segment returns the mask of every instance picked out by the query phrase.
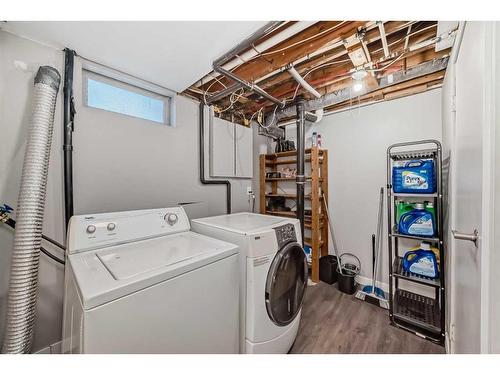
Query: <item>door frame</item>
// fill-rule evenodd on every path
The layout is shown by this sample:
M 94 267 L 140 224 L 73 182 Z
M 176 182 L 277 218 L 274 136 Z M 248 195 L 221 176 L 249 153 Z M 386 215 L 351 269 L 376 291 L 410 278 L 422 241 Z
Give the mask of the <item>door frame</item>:
M 495 230 L 495 168 L 500 167 L 495 165 L 495 85 L 497 77 L 495 73 L 496 64 L 495 57 L 495 33 L 497 26 L 495 22 L 483 22 L 484 34 L 484 55 L 485 73 L 483 91 L 483 108 L 481 129 L 482 135 L 482 157 L 483 161 L 482 176 L 482 197 L 481 210 L 482 229 L 479 238 L 480 265 L 481 271 L 480 336 L 480 353 L 489 353 L 491 348 L 490 331 L 490 289 L 491 275 L 490 260 Z M 457 276 L 455 270 L 455 251 L 454 238 L 450 236 L 448 251 L 450 255 L 450 284 L 448 288 L 448 295 L 450 310 L 449 321 L 447 325 L 449 335 L 448 340 L 448 352 L 455 353 L 454 340 L 456 301 L 454 293 L 455 280 Z M 453 207 L 456 201 L 455 165 L 456 135 L 455 131 L 456 121 L 456 116 L 453 112 L 452 124 L 450 158 L 453 162 L 450 171 L 451 185 L 449 203 L 452 207 L 450 214 L 449 229 L 456 229 L 455 211 Z M 451 64 L 456 64 L 460 51 L 461 43 L 467 22 L 460 22 L 457 38 L 450 59 Z M 456 112 L 455 104 L 456 86 L 455 68 L 454 67 L 452 80 L 453 88 L 452 111 Z

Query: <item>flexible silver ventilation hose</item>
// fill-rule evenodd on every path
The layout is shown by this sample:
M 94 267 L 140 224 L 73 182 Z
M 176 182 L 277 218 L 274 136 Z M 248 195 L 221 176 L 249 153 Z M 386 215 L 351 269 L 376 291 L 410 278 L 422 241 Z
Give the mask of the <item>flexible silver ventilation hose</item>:
M 10 282 L 9 286 L 6 330 L 2 349 L 2 353 L 29 353 L 31 349 L 38 291 L 38 271 L 43 221 L 47 177 L 53 129 L 56 101 L 60 83 L 60 75 L 56 69 L 47 66 L 43 66 L 38 69 L 34 82 L 34 89 L 32 113 L 22 172 L 21 183 L 17 207 L 16 227 L 10 273 Z

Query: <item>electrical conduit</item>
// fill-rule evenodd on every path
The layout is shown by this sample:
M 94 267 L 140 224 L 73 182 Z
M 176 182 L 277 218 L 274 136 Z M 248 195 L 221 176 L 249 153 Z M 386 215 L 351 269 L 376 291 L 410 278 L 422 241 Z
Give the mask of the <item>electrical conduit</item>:
M 2 348 L 2 353 L 29 353 L 31 349 L 35 319 L 36 303 L 38 291 L 38 271 L 44 211 L 46 187 L 56 102 L 61 78 L 57 70 L 48 66 L 41 66 L 35 77 L 32 113 L 21 179 L 21 183 L 18 201 L 18 208 L 11 266 L 8 299 L 6 331 Z

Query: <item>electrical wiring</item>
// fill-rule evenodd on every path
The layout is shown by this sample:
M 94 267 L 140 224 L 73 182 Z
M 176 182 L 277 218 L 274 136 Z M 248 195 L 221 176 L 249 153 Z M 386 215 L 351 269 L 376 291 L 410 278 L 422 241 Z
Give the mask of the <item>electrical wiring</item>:
M 223 113 L 227 111 L 232 108 L 235 103 L 244 95 L 244 88 L 242 88 L 236 92 L 232 93 L 229 98 L 230 102 L 229 106 L 223 109 L 217 109 L 217 113 Z M 205 104 L 207 104 L 206 102 L 205 100 Z
M 389 63 L 379 68 L 375 69 L 366 69 L 373 72 L 378 72 L 384 70 L 388 67 L 392 65 L 396 62 L 398 61 L 408 53 L 406 52 L 404 52 Z
M 221 81 L 216 77 L 214 75 L 214 80 L 208 87 L 204 92 L 203 94 L 203 98 L 205 105 L 208 105 L 206 98 L 206 95 L 210 89 L 215 83 L 219 83 L 220 84 L 225 88 L 227 88 L 227 86 Z

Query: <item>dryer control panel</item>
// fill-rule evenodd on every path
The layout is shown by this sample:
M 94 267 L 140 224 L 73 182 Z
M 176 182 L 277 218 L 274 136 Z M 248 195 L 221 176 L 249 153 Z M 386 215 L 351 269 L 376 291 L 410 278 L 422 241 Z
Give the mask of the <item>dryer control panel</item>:
M 274 228 L 275 230 L 278 244 L 278 248 L 280 249 L 285 245 L 291 242 L 297 242 L 297 240 L 294 225 L 292 224 L 285 224 L 285 225 L 278 227 Z
M 85 251 L 157 237 L 191 230 L 189 220 L 183 208 L 179 207 L 166 208 L 120 212 L 80 215 L 73 216 L 70 220 L 68 230 L 68 254 L 72 254 Z

